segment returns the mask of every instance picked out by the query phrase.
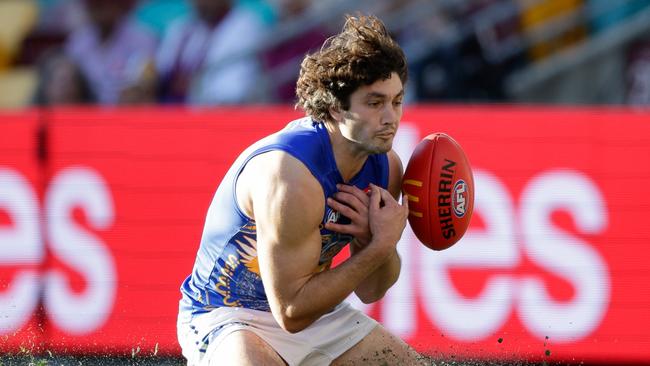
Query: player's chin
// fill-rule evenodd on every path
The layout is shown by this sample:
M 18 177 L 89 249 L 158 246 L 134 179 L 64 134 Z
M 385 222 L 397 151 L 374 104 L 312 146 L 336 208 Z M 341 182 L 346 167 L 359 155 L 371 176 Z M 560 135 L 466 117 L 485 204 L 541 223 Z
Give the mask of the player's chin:
M 375 142 L 373 147 L 374 153 L 385 153 L 389 152 L 392 148 L 393 142 L 393 136 L 389 136 L 391 137 L 381 137 L 377 138 Z
M 390 142 L 382 144 L 376 144 L 369 149 L 369 152 L 373 154 L 379 154 L 388 153 L 392 148 L 392 139 Z

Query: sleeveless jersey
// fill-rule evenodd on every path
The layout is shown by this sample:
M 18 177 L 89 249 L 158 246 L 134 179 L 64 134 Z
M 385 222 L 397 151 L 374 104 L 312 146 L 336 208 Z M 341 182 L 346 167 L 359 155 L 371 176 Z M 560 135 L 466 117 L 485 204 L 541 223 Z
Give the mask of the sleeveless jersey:
M 180 311 L 186 315 L 208 311 L 216 307 L 231 306 L 270 311 L 269 305 L 261 278 L 257 256 L 256 222 L 244 214 L 237 203 L 235 191 L 236 180 L 248 161 L 255 156 L 273 150 L 285 151 L 302 162 L 321 184 L 325 198 L 332 196 L 337 190 L 335 184 L 344 183 L 336 165 L 328 133 L 324 125 L 309 118 L 303 118 L 290 123 L 282 130 L 257 142 L 243 152 L 225 175 L 214 196 L 208 211 L 199 249 L 191 275 L 186 278 L 181 287 L 182 297 Z M 320 227 L 322 247 L 317 271 L 329 268 L 333 257 L 352 240 L 351 236 L 330 231 L 323 227 L 326 222 L 346 223 L 350 220 L 340 215 L 325 204 L 324 214 Z M 359 173 L 347 183 L 365 189 L 371 183 L 386 188 L 388 183 L 388 159 L 386 154 L 370 155 Z

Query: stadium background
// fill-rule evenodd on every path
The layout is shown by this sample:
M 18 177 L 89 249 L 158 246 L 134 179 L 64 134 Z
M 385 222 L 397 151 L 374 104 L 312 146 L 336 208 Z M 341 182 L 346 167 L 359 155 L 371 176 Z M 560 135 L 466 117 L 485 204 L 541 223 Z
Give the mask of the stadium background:
M 406 50 L 411 73 L 404 119 L 395 147 L 405 162 L 418 140 L 433 130 L 448 132 L 463 145 L 475 170 L 477 186 L 475 217 L 468 233 L 458 245 L 439 254 L 423 249 L 408 230 L 399 245 L 406 269 L 385 300 L 364 310 L 432 358 L 456 363 L 552 364 L 646 364 L 650 362 L 647 275 L 650 201 L 645 188 L 650 182 L 650 1 L 573 1 L 529 0 L 507 1 L 284 1 L 240 0 L 236 5 L 257 13 L 269 37 L 245 52 L 229 55 L 225 60 L 232 65 L 242 59 L 256 61 L 253 92 L 241 94 L 237 100 L 215 101 L 188 98 L 183 103 L 153 95 L 105 100 L 56 101 L 42 98 L 51 50 L 65 45 L 71 34 L 88 22 L 82 0 L 0 1 L 0 333 L 2 364 L 182 364 L 174 335 L 178 286 L 191 268 L 209 199 L 231 161 L 242 148 L 301 114 L 293 109 L 286 89 L 295 78 L 303 49 L 290 49 L 289 43 L 312 45 L 321 34 L 333 33 L 342 25 L 342 14 L 358 10 L 379 14 Z M 135 1 L 128 17 L 159 39 L 175 20 L 191 14 L 192 2 L 165 0 Z M 156 84 L 154 59 L 128 80 L 141 90 Z M 223 62 L 205 63 L 197 72 L 196 79 L 224 67 Z M 87 0 L 95 6 L 106 0 Z

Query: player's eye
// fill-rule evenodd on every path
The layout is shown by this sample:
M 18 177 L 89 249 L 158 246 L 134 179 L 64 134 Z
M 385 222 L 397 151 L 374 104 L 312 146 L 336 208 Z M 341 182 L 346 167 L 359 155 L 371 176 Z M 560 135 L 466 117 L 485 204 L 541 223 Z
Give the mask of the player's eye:
M 368 104 L 371 108 L 377 108 L 381 106 L 382 104 L 382 102 L 380 101 L 369 101 Z

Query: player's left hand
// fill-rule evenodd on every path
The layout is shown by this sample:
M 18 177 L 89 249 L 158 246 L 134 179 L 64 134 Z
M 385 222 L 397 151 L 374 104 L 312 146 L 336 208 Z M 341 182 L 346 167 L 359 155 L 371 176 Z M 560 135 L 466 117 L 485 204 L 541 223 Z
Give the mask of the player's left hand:
M 340 190 L 327 199 L 328 206 L 350 219 L 351 223 L 348 224 L 326 223 L 325 228 L 329 230 L 354 236 L 359 247 L 365 247 L 370 241 L 372 237 L 369 225 L 368 209 L 370 202 L 370 198 L 367 193 L 353 185 L 339 184 L 336 187 Z

